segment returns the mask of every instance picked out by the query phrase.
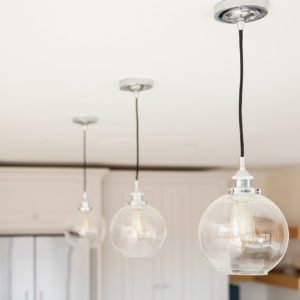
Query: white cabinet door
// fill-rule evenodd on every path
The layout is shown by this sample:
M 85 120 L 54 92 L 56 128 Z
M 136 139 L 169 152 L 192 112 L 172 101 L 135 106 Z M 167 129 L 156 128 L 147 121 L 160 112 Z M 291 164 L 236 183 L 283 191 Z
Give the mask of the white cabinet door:
M 0 300 L 86 300 L 90 300 L 90 252 L 88 248 L 75 249 L 69 246 L 63 237 L 17 237 L 0 237 Z
M 64 238 L 65 237 L 38 237 L 36 240 L 36 300 L 86 300 L 90 299 L 90 252 L 88 248 L 74 248 L 68 245 Z
M 34 300 L 34 241 L 32 237 L 1 237 L 0 240 L 0 300 Z
M 164 246 L 154 259 L 130 259 L 122 258 L 112 247 L 108 239 L 105 243 L 104 247 L 103 292 L 103 300 L 224 300 L 228 299 L 228 283 L 227 276 L 217 274 L 207 261 L 201 252 L 197 236 L 197 228 L 201 215 L 210 203 L 226 192 L 228 178 L 230 178 L 227 173 L 184 173 L 142 172 L 140 183 L 141 189 L 145 194 L 145 200 L 160 210 L 166 221 L 168 232 L 167 240 Z M 130 199 L 130 193 L 133 187 L 133 174 L 129 172 L 111 172 L 104 181 L 103 212 L 109 223 L 114 213 Z

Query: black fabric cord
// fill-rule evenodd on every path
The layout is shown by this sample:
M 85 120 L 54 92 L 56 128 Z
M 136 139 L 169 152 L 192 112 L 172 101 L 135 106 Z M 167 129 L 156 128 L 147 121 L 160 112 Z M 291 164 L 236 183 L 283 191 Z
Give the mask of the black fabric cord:
M 239 40 L 240 60 L 240 77 L 239 96 L 239 121 L 240 141 L 241 153 L 240 157 L 244 157 L 244 145 L 243 126 L 242 108 L 243 88 L 244 66 L 243 57 L 243 30 L 239 30 Z
M 138 106 L 138 97 L 136 97 L 135 100 L 136 119 L 136 181 L 138 181 L 139 173 L 139 123 Z
M 84 125 L 83 130 L 83 192 L 86 192 L 87 188 L 86 179 L 86 133 L 87 129 Z

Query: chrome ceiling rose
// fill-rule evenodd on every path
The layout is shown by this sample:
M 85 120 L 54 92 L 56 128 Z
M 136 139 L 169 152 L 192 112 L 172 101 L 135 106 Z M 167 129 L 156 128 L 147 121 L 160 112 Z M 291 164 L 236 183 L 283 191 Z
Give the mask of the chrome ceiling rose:
M 149 79 L 139 78 L 127 78 L 129 79 L 124 79 L 119 82 L 120 89 L 124 91 L 135 92 L 139 92 L 151 89 L 152 87 L 153 89 L 153 80 Z
M 86 126 L 97 123 L 98 119 L 97 117 L 87 116 L 81 116 L 79 117 L 75 117 L 72 119 L 73 123 L 78 124 L 84 126 Z
M 240 22 L 244 22 L 244 23 L 256 21 L 264 17 L 268 14 L 269 6 L 269 0 L 224 0 L 220 2 L 215 6 L 215 19 L 220 22 L 232 24 L 236 24 Z

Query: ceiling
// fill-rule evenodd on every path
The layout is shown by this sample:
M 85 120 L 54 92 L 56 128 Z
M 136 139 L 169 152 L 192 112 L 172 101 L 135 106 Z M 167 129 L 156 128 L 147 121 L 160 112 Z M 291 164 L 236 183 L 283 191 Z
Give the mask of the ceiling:
M 118 80 L 129 77 L 145 77 L 155 80 L 155 89 L 140 94 L 141 164 L 151 166 L 223 167 L 237 165 L 239 157 L 238 122 L 238 89 L 239 71 L 238 34 L 235 26 L 216 22 L 213 17 L 214 1 L 208 0 L 141 0 L 112 0 L 108 1 L 90 0 L 55 0 L 49 1 L 31 0 L 2 1 L 0 11 L 0 140 L 0 162 L 9 163 L 81 163 L 81 129 L 71 123 L 72 116 L 83 115 L 99 116 L 100 121 L 96 126 L 90 127 L 88 134 L 88 157 L 90 163 L 112 165 L 133 165 L 135 160 L 135 127 L 134 102 L 131 94 L 119 91 Z M 279 0 L 271 0 L 271 12 L 264 20 L 246 25 L 244 37 L 245 57 L 245 85 L 244 102 L 245 150 L 247 160 L 251 166 L 274 166 L 300 163 L 300 62 L 299 58 L 300 42 L 300 19 L 298 15 L 300 4 L 299 0 L 289 0 L 289 14 L 283 14 L 287 2 Z

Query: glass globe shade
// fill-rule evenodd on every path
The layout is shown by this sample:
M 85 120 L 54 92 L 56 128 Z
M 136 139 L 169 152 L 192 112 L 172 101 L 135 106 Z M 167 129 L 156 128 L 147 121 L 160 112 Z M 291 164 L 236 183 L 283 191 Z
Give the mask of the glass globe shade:
M 167 232 L 165 222 L 158 210 L 146 204 L 142 205 L 129 204 L 128 205 L 120 209 L 115 215 L 112 220 L 110 228 L 110 238 L 115 249 L 120 252 L 123 256 L 130 257 L 151 257 L 155 255 L 157 251 L 161 248 L 166 238 Z
M 90 248 L 96 248 L 103 242 L 105 235 L 105 222 L 102 216 L 96 211 L 91 209 L 86 211 L 78 209 L 70 218 L 67 223 L 65 230 L 65 236 L 67 240 L 71 245 L 75 247 L 86 246 L 86 245 Z
M 278 264 L 284 255 L 288 245 L 289 233 L 287 223 L 284 216 L 280 210 L 272 201 L 261 195 L 253 193 L 242 193 L 231 194 L 225 195 L 214 201 L 205 211 L 200 221 L 198 229 L 198 234 L 203 252 L 214 267 L 222 273 L 238 275 L 265 275 Z

